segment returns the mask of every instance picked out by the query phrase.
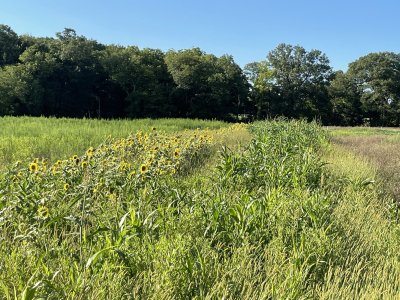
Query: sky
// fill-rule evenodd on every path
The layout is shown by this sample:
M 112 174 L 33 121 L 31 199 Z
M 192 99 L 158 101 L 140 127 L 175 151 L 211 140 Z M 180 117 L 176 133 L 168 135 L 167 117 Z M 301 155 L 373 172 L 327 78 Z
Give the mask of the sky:
M 166 51 L 172 49 L 178 50 L 199 47 L 204 51 L 219 56 L 226 54 L 232 55 L 237 63 L 242 67 L 247 63 L 264 60 L 269 52 L 281 43 L 303 46 L 307 50 L 318 49 L 327 55 L 334 70 L 346 70 L 349 63 L 371 52 L 390 51 L 400 53 L 400 41 L 398 33 L 400 26 L 400 0 L 382 0 L 378 1 L 366 0 L 282 0 L 278 1 L 262 0 L 114 0 L 0 0 L 0 24 L 9 25 L 16 33 L 53 37 L 65 28 L 75 29 L 78 34 L 105 44 L 134 45 L 144 48 L 156 48 Z

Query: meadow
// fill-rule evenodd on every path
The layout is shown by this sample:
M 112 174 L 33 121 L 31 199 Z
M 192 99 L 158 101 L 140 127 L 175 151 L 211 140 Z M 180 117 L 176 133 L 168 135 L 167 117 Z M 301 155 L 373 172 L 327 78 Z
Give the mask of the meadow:
M 272 120 L 245 125 L 216 122 L 177 120 L 149 120 L 105 122 L 90 120 L 59 120 L 4 118 L 0 122 L 11 122 L 8 133 L 2 132 L 2 139 L 13 139 L 12 145 L 23 145 L 18 136 L 40 145 L 43 138 L 35 132 L 47 133 L 56 141 L 41 147 L 48 152 L 36 152 L 36 148 L 16 149 L 11 156 L 5 151 L 1 158 L 4 165 L 0 180 L 0 294 L 3 299 L 309 299 L 396 299 L 400 286 L 400 227 L 397 222 L 395 197 L 384 176 L 386 165 L 374 159 L 384 154 L 377 145 L 373 156 L 363 150 L 361 138 L 372 138 L 379 145 L 396 145 L 400 139 L 395 131 L 389 130 L 382 135 L 374 129 L 325 129 L 317 124 L 298 121 Z M 58 134 L 70 138 L 72 144 L 56 138 Z M 78 139 L 69 136 L 80 131 L 87 132 Z M 59 123 L 50 128 L 47 122 Z
M 139 130 L 151 130 L 154 126 L 159 130 L 167 132 L 174 132 L 182 130 L 193 130 L 199 128 L 219 129 L 227 126 L 225 123 L 217 121 L 209 122 L 200 120 L 182 119 L 144 119 L 132 121 L 128 120 L 107 120 L 85 119 L 56 118 L 6 117 L 0 117 L 0 167 L 18 160 L 25 161 L 38 157 L 47 159 L 53 161 L 83 152 L 90 146 L 97 146 L 109 137 L 116 138 L 123 138 Z

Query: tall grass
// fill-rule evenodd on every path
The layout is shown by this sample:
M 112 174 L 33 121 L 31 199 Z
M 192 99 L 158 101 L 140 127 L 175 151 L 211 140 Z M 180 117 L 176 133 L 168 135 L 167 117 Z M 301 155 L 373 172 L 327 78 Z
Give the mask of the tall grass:
M 337 193 L 340 198 L 333 212 L 333 219 L 336 225 L 340 230 L 336 238 L 339 247 L 341 262 L 331 267 L 325 275 L 325 284 L 319 288 L 319 297 L 323 299 L 398 299 L 400 268 L 399 256 L 400 250 L 399 225 L 395 223 L 391 213 L 393 208 L 393 200 L 381 193 L 383 186 L 379 182 L 376 169 L 368 160 L 337 146 L 333 146 L 326 158 L 331 164 L 330 170 L 341 183 Z
M 154 127 L 161 131 L 171 132 L 175 132 L 183 130 L 193 130 L 199 128 L 219 129 L 229 125 L 218 121 L 210 121 L 183 119 L 167 119 L 157 120 L 151 119 L 129 120 L 111 120 L 52 118 L 14 117 L 0 117 L 0 169 L 5 165 L 20 160 L 26 161 L 36 158 L 45 158 L 51 161 L 68 157 L 71 155 L 80 153 L 84 151 L 90 146 L 97 146 L 110 136 L 114 138 L 125 137 L 138 130 L 150 130 Z
M 32 299 L 319 299 L 394 299 L 399 291 L 399 227 L 391 221 L 389 199 L 381 199 L 380 186 L 374 181 L 376 174 L 367 162 L 341 148 L 329 146 L 327 133 L 315 123 L 276 121 L 255 123 L 250 129 L 253 139 L 240 147 L 224 144 L 217 160 L 212 157 L 215 145 L 224 141 L 223 135 L 246 137 L 241 126 L 215 131 L 197 131 L 174 137 L 158 133 L 140 133 L 134 138 L 109 141 L 80 156 L 80 161 L 89 161 L 85 168 L 71 159 L 59 162 L 49 177 L 39 161 L 39 171 L 28 171 L 16 163 L 0 180 L 0 291 L 5 299 L 19 298 Z M 144 172 L 140 171 L 144 163 L 147 167 Z

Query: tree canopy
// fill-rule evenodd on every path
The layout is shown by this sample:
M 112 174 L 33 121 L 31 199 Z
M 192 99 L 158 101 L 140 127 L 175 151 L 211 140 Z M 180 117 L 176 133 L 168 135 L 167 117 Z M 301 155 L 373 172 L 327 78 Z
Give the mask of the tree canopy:
M 183 117 L 226 120 L 233 121 L 282 116 L 289 118 L 317 119 L 325 124 L 348 125 L 364 124 L 394 126 L 400 126 L 400 55 L 392 52 L 370 53 L 349 64 L 348 72 L 333 71 L 325 54 L 315 49 L 308 50 L 298 45 L 280 44 L 268 53 L 263 61 L 248 63 L 243 70 L 228 53 L 219 57 L 198 48 L 164 51 L 134 46 L 106 45 L 80 35 L 73 29 L 67 28 L 51 37 L 18 36 L 8 25 L 0 25 L 0 115 L 40 115 L 62 117 L 130 118 Z

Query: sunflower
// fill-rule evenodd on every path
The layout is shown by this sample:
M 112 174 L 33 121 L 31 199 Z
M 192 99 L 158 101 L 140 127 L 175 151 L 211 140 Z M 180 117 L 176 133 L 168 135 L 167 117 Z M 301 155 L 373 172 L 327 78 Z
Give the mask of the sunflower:
M 83 167 L 81 168 L 86 168 L 88 164 L 87 161 L 82 161 L 81 166 Z
M 89 158 L 93 156 L 94 149 L 92 148 L 94 147 L 89 147 L 86 152 L 86 154 Z
M 146 164 L 142 164 L 140 168 L 140 172 L 143 174 L 147 172 L 148 170 L 148 166 Z
M 65 183 L 64 185 L 64 189 L 66 192 L 69 188 L 71 186 L 67 183 Z
M 48 218 L 49 214 L 49 209 L 47 207 L 43 206 L 39 207 L 39 208 L 37 212 L 39 217 L 44 219 Z
M 180 149 L 176 148 L 178 149 L 175 149 L 174 153 L 174 157 L 179 157 L 180 153 Z
M 38 168 L 38 163 L 34 162 L 30 164 L 29 167 L 30 172 L 34 173 L 38 171 L 39 167 Z

